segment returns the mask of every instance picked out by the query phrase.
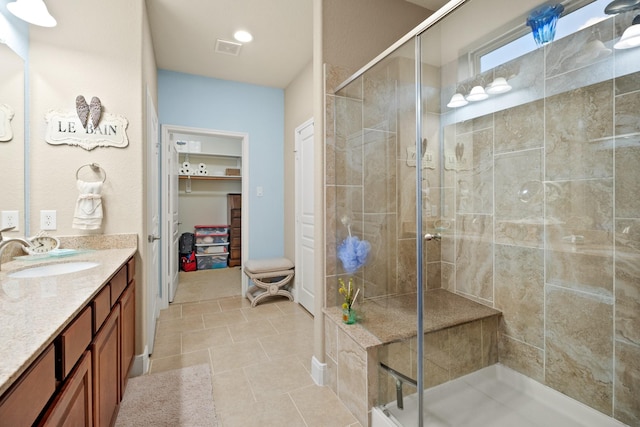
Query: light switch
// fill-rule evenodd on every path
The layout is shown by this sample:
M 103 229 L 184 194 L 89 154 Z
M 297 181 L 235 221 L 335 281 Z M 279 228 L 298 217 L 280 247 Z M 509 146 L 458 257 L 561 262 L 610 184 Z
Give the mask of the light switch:
M 256 186 L 256 193 L 257 197 L 263 197 L 263 188 L 262 186 L 258 186 L 257 188 Z

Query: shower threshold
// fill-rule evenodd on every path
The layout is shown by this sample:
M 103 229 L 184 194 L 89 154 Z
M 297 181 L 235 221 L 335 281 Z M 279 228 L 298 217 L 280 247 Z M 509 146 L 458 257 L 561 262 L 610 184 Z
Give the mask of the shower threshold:
M 424 391 L 424 427 L 546 427 L 551 426 L 574 427 L 620 427 L 624 424 L 557 391 L 552 389 L 500 364 L 495 364 L 467 375 L 429 389 Z M 417 394 L 404 397 L 404 409 L 400 411 L 395 402 L 372 409 L 372 427 L 417 426 Z

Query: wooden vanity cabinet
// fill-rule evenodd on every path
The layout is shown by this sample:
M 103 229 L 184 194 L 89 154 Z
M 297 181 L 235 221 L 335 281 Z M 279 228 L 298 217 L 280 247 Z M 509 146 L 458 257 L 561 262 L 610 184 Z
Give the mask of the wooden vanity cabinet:
M 55 355 L 54 346 L 50 345 L 4 395 L 0 401 L 0 425 L 15 427 L 32 426 L 55 392 L 56 388 L 55 367 Z
M 135 353 L 135 265 L 132 257 L 79 313 L 0 399 L 0 426 L 22 427 L 35 426 L 82 426 L 109 427 L 114 425 Z

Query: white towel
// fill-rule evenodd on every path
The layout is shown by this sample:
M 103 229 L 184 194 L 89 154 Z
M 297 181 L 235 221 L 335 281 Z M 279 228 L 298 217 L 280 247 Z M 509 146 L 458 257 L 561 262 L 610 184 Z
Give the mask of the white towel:
M 76 204 L 72 227 L 76 229 L 91 230 L 100 229 L 103 215 L 101 194 L 103 182 L 99 181 L 95 182 L 86 182 L 81 180 L 77 180 L 77 187 L 80 193 L 78 198 Z

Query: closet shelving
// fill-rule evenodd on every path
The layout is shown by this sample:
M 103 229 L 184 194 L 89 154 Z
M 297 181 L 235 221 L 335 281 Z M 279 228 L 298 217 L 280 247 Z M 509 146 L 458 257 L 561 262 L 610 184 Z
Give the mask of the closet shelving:
M 241 169 L 241 157 L 215 154 L 197 153 L 199 154 L 187 153 L 180 153 L 179 160 L 181 166 L 185 162 L 189 162 L 193 168 L 197 171 L 199 164 L 205 164 L 208 172 L 208 175 L 203 175 L 193 174 L 189 175 L 185 174 L 179 174 L 179 179 L 184 180 L 188 179 L 195 180 L 222 181 L 238 181 L 242 179 L 242 175 L 225 175 L 226 168 Z

